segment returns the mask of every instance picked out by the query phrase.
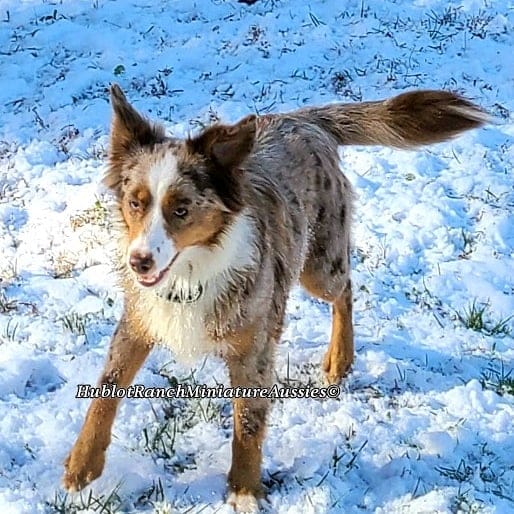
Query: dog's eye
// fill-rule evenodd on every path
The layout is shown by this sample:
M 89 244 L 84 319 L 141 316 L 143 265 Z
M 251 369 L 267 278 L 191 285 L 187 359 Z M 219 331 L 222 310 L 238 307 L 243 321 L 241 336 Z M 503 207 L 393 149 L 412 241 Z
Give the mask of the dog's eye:
M 188 213 L 187 209 L 183 207 L 182 207 L 175 209 L 173 212 L 174 215 L 180 218 L 184 218 Z
M 129 207 L 133 210 L 139 210 L 141 206 L 141 204 L 138 200 L 132 199 L 130 200 L 129 201 Z

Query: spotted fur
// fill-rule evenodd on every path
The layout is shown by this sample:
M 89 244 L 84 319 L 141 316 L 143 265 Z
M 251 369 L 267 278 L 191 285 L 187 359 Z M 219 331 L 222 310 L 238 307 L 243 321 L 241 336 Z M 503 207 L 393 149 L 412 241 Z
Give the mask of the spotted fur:
M 113 341 L 101 382 L 129 384 L 155 342 L 170 347 L 177 357 L 189 363 L 210 352 L 225 358 L 232 386 L 265 387 L 272 385 L 274 348 L 282 333 L 286 302 L 290 289 L 298 280 L 309 293 L 332 304 L 333 317 L 332 337 L 322 365 L 329 383 L 339 382 L 353 361 L 352 296 L 350 276 L 350 223 L 352 216 L 352 193 L 349 181 L 339 168 L 338 145 L 375 144 L 406 148 L 442 141 L 486 122 L 485 113 L 469 101 L 451 93 L 439 91 L 413 91 L 385 101 L 312 107 L 289 113 L 247 117 L 234 125 L 215 125 L 184 141 L 166 136 L 162 128 L 145 119 L 128 102 L 118 86 L 112 86 L 111 95 L 114 112 L 106 184 L 116 198 L 114 229 L 118 236 L 115 264 L 125 295 L 124 312 Z M 268 399 L 235 399 L 232 463 L 228 478 L 231 504 L 240 509 L 257 509 L 256 499 L 262 494 L 260 472 Z M 81 432 L 66 462 L 64 485 L 71 490 L 79 490 L 101 474 L 118 400 L 98 399 L 92 403 Z

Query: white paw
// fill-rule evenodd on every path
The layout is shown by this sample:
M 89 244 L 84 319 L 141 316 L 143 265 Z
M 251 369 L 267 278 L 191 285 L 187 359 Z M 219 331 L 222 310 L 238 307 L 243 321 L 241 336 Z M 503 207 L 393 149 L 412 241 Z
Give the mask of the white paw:
M 231 505 L 238 514 L 257 514 L 259 510 L 258 502 L 254 495 L 247 493 L 243 493 L 231 492 L 228 497 L 227 502 L 230 506 Z

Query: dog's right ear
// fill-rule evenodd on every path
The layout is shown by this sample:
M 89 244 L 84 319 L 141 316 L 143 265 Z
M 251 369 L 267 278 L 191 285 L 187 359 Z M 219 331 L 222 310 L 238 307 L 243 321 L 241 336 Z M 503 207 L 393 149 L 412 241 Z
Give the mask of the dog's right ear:
M 163 141 L 165 136 L 163 127 L 153 124 L 136 111 L 126 98 L 122 90 L 117 84 L 113 84 L 110 89 L 113 114 L 111 126 L 109 150 L 109 170 L 103 181 L 106 186 L 115 192 L 119 191 L 122 178 L 123 165 L 129 154 L 135 150 Z

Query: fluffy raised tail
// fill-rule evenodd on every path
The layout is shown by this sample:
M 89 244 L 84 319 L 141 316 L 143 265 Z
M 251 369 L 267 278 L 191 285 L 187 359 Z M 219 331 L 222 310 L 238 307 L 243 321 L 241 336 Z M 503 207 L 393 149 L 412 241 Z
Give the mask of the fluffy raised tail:
M 488 122 L 489 118 L 486 112 L 468 100 L 451 92 L 443 91 L 422 90 L 402 94 L 386 100 L 351 104 L 338 104 L 302 109 L 294 113 L 307 122 L 315 124 L 332 134 L 341 145 L 380 145 L 401 148 L 410 148 L 444 141 L 452 138 L 467 130 L 479 127 Z

